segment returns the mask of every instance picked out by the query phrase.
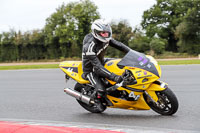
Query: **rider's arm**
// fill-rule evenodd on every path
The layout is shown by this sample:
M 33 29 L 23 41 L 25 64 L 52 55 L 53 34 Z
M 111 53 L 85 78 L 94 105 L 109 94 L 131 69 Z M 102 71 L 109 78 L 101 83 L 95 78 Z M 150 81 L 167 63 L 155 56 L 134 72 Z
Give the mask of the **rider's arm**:
M 112 73 L 110 72 L 105 68 L 104 67 L 101 62 L 97 56 L 95 49 L 95 43 L 93 42 L 89 43 L 91 44 L 86 44 L 84 48 L 83 49 L 83 53 L 86 58 L 90 61 L 93 67 L 95 72 L 96 72 L 100 75 L 106 78 L 109 78 Z
M 116 48 L 121 51 L 125 53 L 128 53 L 131 49 L 129 47 L 122 43 L 113 39 L 111 39 L 109 43 L 109 45 L 115 48 Z
M 105 68 L 102 64 L 98 57 L 97 58 L 97 54 L 95 52 L 94 47 L 93 45 L 95 44 L 89 44 L 92 46 L 88 46 L 87 49 L 86 48 L 83 52 L 85 53 L 83 53 L 86 58 L 89 59 L 94 69 L 95 73 L 96 73 L 105 78 L 107 78 L 113 81 L 117 82 L 118 78 L 119 78 L 118 75 L 113 74 L 115 73 L 112 73 Z

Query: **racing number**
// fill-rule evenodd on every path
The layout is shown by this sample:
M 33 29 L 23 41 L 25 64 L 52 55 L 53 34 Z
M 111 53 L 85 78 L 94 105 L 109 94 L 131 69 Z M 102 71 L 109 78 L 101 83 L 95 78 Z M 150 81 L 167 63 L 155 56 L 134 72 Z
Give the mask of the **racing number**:
M 136 97 L 133 91 L 129 93 L 129 97 L 131 98 L 135 98 Z
M 134 99 L 135 100 L 139 100 L 137 99 L 141 96 L 139 95 L 135 95 L 133 91 L 129 93 L 129 97 Z

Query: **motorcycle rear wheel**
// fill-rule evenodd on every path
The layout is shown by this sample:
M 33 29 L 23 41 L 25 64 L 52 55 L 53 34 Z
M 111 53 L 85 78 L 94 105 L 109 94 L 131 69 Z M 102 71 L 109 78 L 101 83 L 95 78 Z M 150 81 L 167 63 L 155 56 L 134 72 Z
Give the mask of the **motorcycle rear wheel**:
M 78 102 L 83 108 L 92 113 L 101 113 L 105 111 L 107 107 L 103 105 L 102 104 L 102 108 L 100 110 L 95 104 L 91 104 L 89 105 L 77 99 Z M 83 87 L 81 84 L 77 83 L 74 88 L 74 90 L 75 90 L 81 93 L 83 90 L 82 91 Z M 90 96 L 89 94 L 88 96 Z
M 155 103 L 154 103 L 149 100 L 148 100 L 147 96 L 144 96 L 146 102 L 150 107 L 153 110 L 158 113 L 162 115 L 172 115 L 177 112 L 179 104 L 178 105 L 178 101 L 174 93 L 168 88 L 164 89 L 166 90 L 161 91 L 157 91 L 155 92 L 158 97 L 158 101 Z

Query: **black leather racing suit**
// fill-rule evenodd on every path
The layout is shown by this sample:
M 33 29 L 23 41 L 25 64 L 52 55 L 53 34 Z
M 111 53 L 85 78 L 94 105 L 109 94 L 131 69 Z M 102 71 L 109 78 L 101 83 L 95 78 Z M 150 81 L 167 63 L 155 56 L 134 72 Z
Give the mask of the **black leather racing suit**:
M 130 48 L 125 45 L 124 44 L 113 39 L 111 39 L 108 43 L 104 43 L 94 38 L 92 34 L 91 33 L 86 35 L 83 41 L 82 57 L 83 65 L 83 72 L 84 72 L 82 76 L 85 79 L 89 80 L 94 87 L 100 92 L 104 92 L 105 90 L 105 88 L 101 80 L 100 81 L 100 77 L 107 78 L 114 81 L 114 78 L 116 75 L 110 72 L 103 66 L 104 62 L 104 55 L 106 51 L 106 50 L 109 45 L 122 51 L 125 53 L 129 52 Z

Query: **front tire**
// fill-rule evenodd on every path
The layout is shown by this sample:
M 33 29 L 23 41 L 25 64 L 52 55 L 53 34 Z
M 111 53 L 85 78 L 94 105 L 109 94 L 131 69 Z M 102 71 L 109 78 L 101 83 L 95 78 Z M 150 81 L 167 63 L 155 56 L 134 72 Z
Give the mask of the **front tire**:
M 168 88 L 164 89 L 166 90 L 161 91 L 157 91 L 155 92 L 158 98 L 158 101 L 156 102 L 152 102 L 149 100 L 148 100 L 147 96 L 144 96 L 146 102 L 150 107 L 153 110 L 158 113 L 162 115 L 172 115 L 177 112 L 179 104 L 178 105 L 178 101 L 174 93 Z
M 98 108 L 95 104 L 91 104 L 89 105 L 85 103 L 81 102 L 83 101 L 77 100 L 78 102 L 83 108 L 92 113 L 102 113 L 104 110 L 105 112 L 105 110 L 107 107 L 103 105 L 101 105 L 101 109 Z M 74 90 L 78 91 L 78 92 L 82 93 L 83 89 L 84 88 L 81 84 L 77 83 L 74 88 Z M 93 93 L 90 92 L 86 94 L 88 94 L 88 96 L 91 96 L 89 95 Z M 100 102 L 99 104 L 101 104 Z

